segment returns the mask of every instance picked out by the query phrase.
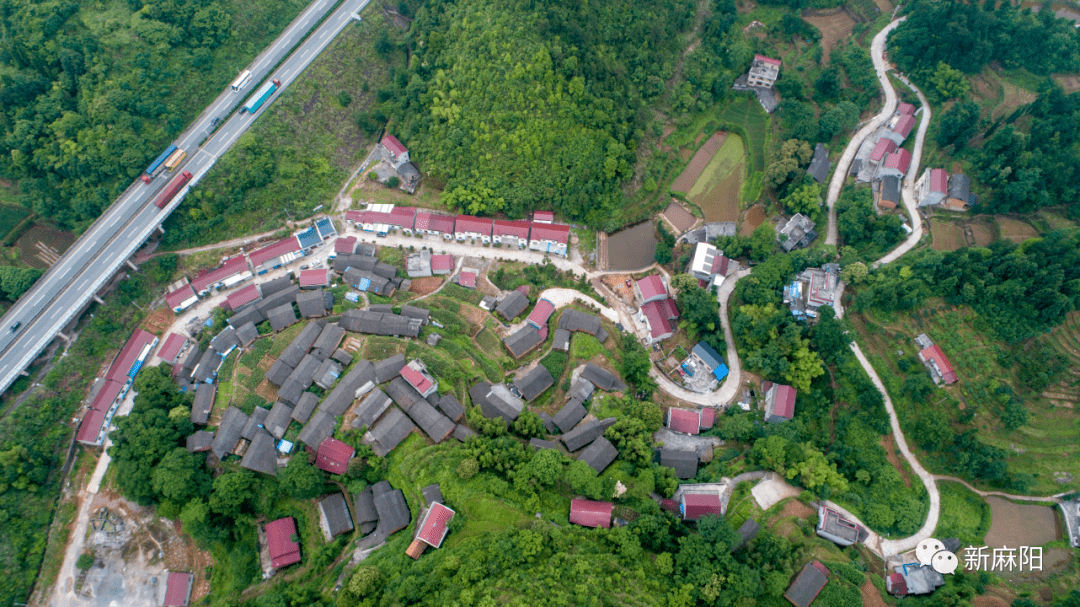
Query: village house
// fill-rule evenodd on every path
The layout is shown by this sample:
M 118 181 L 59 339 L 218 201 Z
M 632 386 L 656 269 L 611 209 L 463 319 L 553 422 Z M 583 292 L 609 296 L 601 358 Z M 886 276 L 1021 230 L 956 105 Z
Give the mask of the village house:
M 667 287 L 660 275 L 651 275 L 636 282 L 633 287 L 636 300 L 640 307 L 638 320 L 647 326 L 649 333 L 649 337 L 645 339 L 646 345 L 651 345 L 674 335 L 675 327 L 671 321 L 679 318 L 679 312 L 673 299 L 669 297 Z
M 522 249 L 526 248 L 529 242 L 531 222 L 520 220 L 511 221 L 503 220 L 494 220 L 492 227 L 492 239 L 494 243 L 507 246 L 516 246 Z
M 687 273 L 697 278 L 702 288 L 718 287 L 726 277 L 738 271 L 739 267 L 739 262 L 728 258 L 714 246 L 706 242 L 699 242 L 695 245 L 694 254 L 687 269 Z
M 907 150 L 902 148 L 888 154 L 878 169 L 877 176 L 877 180 L 889 175 L 894 175 L 901 178 L 905 176 L 907 171 L 910 166 L 912 159 L 911 153 Z
M 823 564 L 816 560 L 806 564 L 785 593 L 784 597 L 796 607 L 809 607 L 827 583 L 830 572 Z
M 489 218 L 482 218 L 464 215 L 458 215 L 455 220 L 454 231 L 456 240 L 463 242 L 468 239 L 480 240 L 484 244 L 490 244 L 492 238 L 493 220 Z
M 406 552 L 412 559 L 417 559 L 427 547 L 439 548 L 449 531 L 449 525 L 456 513 L 451 509 L 440 502 L 434 502 L 422 513 L 418 522 L 416 535 L 414 540 Z
M 840 268 L 838 264 L 828 263 L 819 268 L 809 268 L 800 273 L 795 280 L 784 288 L 783 303 L 789 306 L 793 315 L 798 319 L 816 318 L 818 314 L 817 309 L 822 306 L 836 306 L 835 300 L 839 293 Z
M 841 546 L 848 546 L 865 540 L 870 532 L 854 522 L 849 520 L 836 510 L 822 506 L 818 510 L 819 521 L 816 530 L 816 534 Z
M 570 509 L 569 519 L 570 523 L 593 528 L 610 528 L 613 510 L 613 504 L 609 502 L 603 502 L 581 499 L 572 499 Z
M 339 492 L 327 496 L 317 501 L 320 515 L 320 527 L 327 542 L 331 541 L 334 537 L 353 530 L 354 526 L 344 495 Z
M 762 386 L 762 390 L 765 394 L 765 405 L 764 418 L 767 423 L 779 423 L 793 419 L 797 391 L 791 386 L 765 381 Z
M 789 252 L 796 248 L 806 247 L 816 238 L 817 234 L 814 230 L 815 224 L 810 218 L 800 213 L 799 212 L 778 229 L 777 239 L 783 249 L 787 252 Z
M 683 520 L 698 520 L 707 515 L 711 515 L 719 517 L 723 515 L 723 504 L 721 498 L 722 486 L 714 483 L 704 483 L 700 484 L 680 484 L 672 498 L 679 504 L 679 514 Z
M 193 573 L 179 572 L 169 572 L 166 583 L 165 599 L 163 603 L 164 607 L 185 607 L 189 604 L 194 578 Z
M 420 359 L 413 359 L 400 370 L 401 377 L 424 398 L 436 392 L 438 383 L 428 371 L 426 366 Z
M 751 90 L 755 95 L 767 113 L 774 111 L 780 102 L 772 88 L 779 75 L 779 69 L 782 63 L 780 59 L 775 59 L 758 54 L 754 56 L 748 73 L 740 74 L 736 79 L 732 87 L 733 89 L 742 91 Z
M 919 358 L 928 369 L 934 382 L 939 385 L 943 383 L 947 385 L 957 382 L 958 378 L 951 363 L 939 346 L 933 343 L 925 333 L 917 336 L 916 341 L 922 348 L 918 354 Z
M 944 200 L 948 192 L 948 176 L 945 170 L 941 169 L 933 169 L 927 168 L 919 179 L 914 183 L 915 195 L 919 207 L 933 206 L 941 204 Z
M 558 224 L 538 222 L 534 221 L 530 227 L 529 248 L 535 250 L 547 253 L 551 253 L 561 256 L 566 256 L 569 239 L 569 226 Z
M 888 210 L 895 209 L 901 202 L 901 197 L 900 178 L 894 175 L 886 175 L 879 181 L 878 196 L 878 206 L 883 209 Z
M 831 163 L 828 158 L 828 152 L 825 144 L 819 142 L 816 144 L 814 153 L 807 171 L 807 173 L 815 179 L 819 183 L 825 183 L 831 169 Z
M 949 180 L 949 184 L 947 196 L 944 202 L 941 206 L 942 209 L 954 211 L 963 211 L 977 204 L 977 196 L 971 190 L 971 182 L 970 178 L 962 174 L 952 174 Z
M 264 524 L 264 533 L 272 568 L 276 570 L 301 561 L 300 546 L 299 541 L 292 539 L 298 537 L 294 517 L 284 517 Z

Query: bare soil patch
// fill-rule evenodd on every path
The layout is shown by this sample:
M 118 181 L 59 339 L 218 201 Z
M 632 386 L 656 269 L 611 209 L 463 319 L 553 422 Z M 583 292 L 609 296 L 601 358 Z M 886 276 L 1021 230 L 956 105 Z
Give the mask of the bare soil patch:
M 425 277 L 412 279 L 412 282 L 408 292 L 416 293 L 420 295 L 427 295 L 437 290 L 443 284 L 443 277 Z
M 676 178 L 671 187 L 673 191 L 689 193 L 692 187 L 704 171 L 715 153 L 721 148 L 726 137 L 726 132 L 716 132 L 697 151 L 693 156 L 690 162 L 680 175 Z
M 687 231 L 696 223 L 697 219 L 695 216 L 673 200 L 663 212 L 664 217 L 675 226 L 680 233 Z
M 953 223 L 932 219 L 930 222 L 931 226 L 932 240 L 932 249 L 945 252 L 951 252 L 963 247 L 967 246 L 967 241 L 962 228 Z
M 976 246 L 987 246 L 996 240 L 996 236 L 992 227 L 984 223 L 973 223 L 969 227 L 972 238 Z
M 891 433 L 881 438 L 881 445 L 885 451 L 888 460 L 899 473 L 906 487 L 910 489 L 912 486 L 912 480 L 909 472 L 904 466 L 900 458 L 896 452 L 896 444 L 894 435 Z
M 1021 243 L 1030 238 L 1036 237 L 1038 233 L 1032 226 L 1022 221 L 1017 220 L 1004 217 L 996 217 L 1002 238 L 1011 240 L 1017 243 Z
M 159 308 L 153 311 L 148 318 L 145 324 L 145 329 L 150 332 L 163 337 L 163 332 L 170 328 L 175 318 L 174 313 L 168 309 Z
M 755 205 L 746 211 L 743 221 L 739 229 L 739 236 L 748 236 L 764 222 L 766 217 L 764 206 L 760 205 Z
M 823 50 L 823 61 L 826 66 L 829 62 L 830 51 L 839 40 L 848 38 L 856 23 L 846 12 L 841 11 L 834 15 L 828 16 L 811 16 L 803 17 L 803 20 L 811 24 L 821 31 L 822 35 L 821 43 Z
M 799 501 L 793 499 L 786 503 L 780 514 L 780 518 L 794 517 L 806 519 L 816 514 L 815 510 Z
M 682 160 L 687 162 L 693 156 L 694 152 L 691 148 L 682 148 L 679 153 Z
M 612 291 L 618 295 L 622 299 L 627 302 L 632 302 L 634 299 L 632 287 L 626 285 L 626 281 L 631 278 L 631 274 L 609 274 L 601 277 L 602 282 Z
M 1080 90 L 1080 76 L 1069 74 L 1062 75 L 1054 75 L 1053 78 L 1064 90 L 1068 94 Z
M 742 172 L 737 170 L 732 172 L 726 177 L 714 188 L 699 199 L 699 204 L 704 212 L 707 221 L 726 222 L 734 222 L 738 220 L 740 208 L 739 201 L 739 195 L 742 182 Z
M 863 607 L 887 607 L 887 605 L 881 596 L 879 590 L 867 579 L 860 588 L 860 592 L 862 599 L 862 603 Z
M 255 393 L 268 402 L 274 402 L 277 398 L 277 388 L 272 385 L 267 379 L 263 379 L 256 388 Z
M 985 499 L 992 509 L 992 522 L 986 537 L 987 546 L 1040 546 L 1060 538 L 1061 534 L 1054 509 L 1046 506 L 1016 504 L 1001 498 L 990 496 Z
M 973 603 L 974 607 L 1009 607 L 1009 603 L 1003 599 L 995 596 L 980 596 L 973 599 Z

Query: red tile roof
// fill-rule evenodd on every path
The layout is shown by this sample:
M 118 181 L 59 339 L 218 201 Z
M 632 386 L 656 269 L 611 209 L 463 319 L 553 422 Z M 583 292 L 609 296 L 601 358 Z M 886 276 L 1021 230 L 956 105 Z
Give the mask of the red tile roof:
M 299 286 L 303 287 L 318 286 L 327 286 L 330 282 L 328 269 L 309 269 L 307 270 L 302 270 L 299 275 Z
M 668 427 L 672 430 L 688 434 L 695 435 L 699 433 L 699 413 L 696 411 L 692 411 L 684 409 L 670 408 L 668 415 Z
M 105 420 L 106 412 L 94 409 L 90 409 L 84 416 L 80 424 L 76 438 L 78 441 L 91 442 L 96 442 Z
M 602 502 L 579 499 L 573 499 L 570 507 L 569 522 L 588 527 L 595 527 L 610 528 L 613 508 L 613 504 L 609 502 Z
M 774 65 L 779 66 L 782 64 L 781 60 L 768 57 L 760 54 L 756 54 L 754 58 L 757 60 Z
M 454 218 L 450 216 L 432 213 L 425 211 L 418 211 L 415 217 L 415 230 L 426 230 L 444 233 L 453 233 L 454 227 Z
M 551 241 L 567 245 L 569 237 L 569 226 L 558 224 L 549 224 L 533 222 L 531 226 L 531 240 L 542 240 Z
M 897 112 L 902 115 L 913 115 L 915 111 L 915 107 L 911 104 L 905 102 L 901 102 L 898 106 Z
M 662 499 L 660 503 L 660 507 L 664 510 L 677 514 L 680 512 L 679 503 L 673 500 L 669 499 Z
M 163 361 L 175 363 L 176 358 L 182 348 L 188 341 L 186 337 L 173 333 L 169 333 L 166 337 L 157 354 Z
M 730 259 L 721 254 L 717 254 L 714 258 L 711 270 L 711 274 L 718 274 L 722 276 L 726 276 Z
M 548 320 L 556 308 L 548 299 L 540 299 L 527 319 L 531 323 L 538 328 L 547 324 Z
M 301 249 L 300 244 L 294 236 L 290 236 L 275 243 L 252 252 L 249 256 L 253 267 L 258 268 L 264 263 L 291 252 L 296 252 Z
M 534 221 L 541 222 L 550 223 L 554 221 L 554 213 L 551 211 L 534 211 L 533 217 Z
M 187 607 L 190 598 L 189 591 L 192 585 L 194 575 L 190 573 L 170 572 L 167 579 L 165 599 L 163 603 L 164 607 Z
M 409 229 L 413 228 L 417 215 L 417 207 L 395 206 L 389 213 L 389 223 L 400 227 Z
M 346 216 L 347 220 L 362 224 L 394 224 L 391 214 L 386 212 L 366 211 L 347 211 Z
M 165 298 L 168 306 L 172 309 L 179 308 L 186 300 L 193 298 L 197 298 L 196 292 L 189 283 L 177 289 L 166 294 Z
M 947 384 L 951 384 L 956 382 L 958 378 L 950 362 L 938 345 L 936 344 L 921 351 L 920 356 L 926 360 L 931 360 L 935 362 L 938 369 L 942 376 L 943 381 Z
M 196 292 L 200 292 L 219 282 L 237 274 L 248 271 L 247 259 L 243 255 L 239 255 L 225 261 L 221 267 L 201 273 L 191 284 Z
M 709 429 L 714 426 L 715 416 L 715 409 L 711 407 L 705 407 L 701 408 L 699 424 L 701 429 Z
M 912 159 L 911 153 L 905 149 L 901 149 L 889 154 L 883 165 L 885 168 L 896 169 L 902 174 L 906 174 Z
M 896 143 L 887 137 L 881 137 L 875 146 L 870 156 L 870 160 L 873 162 L 879 162 L 886 154 L 890 153 L 896 149 Z
M 141 329 L 136 329 L 108 370 L 107 378 L 118 382 L 125 383 L 130 379 L 128 374 L 144 350 L 157 340 L 156 336 Z M 143 361 L 149 361 L 149 351 Z
M 682 498 L 683 506 L 684 507 L 683 518 L 689 520 L 696 520 L 708 514 L 713 514 L 720 517 L 722 506 L 720 496 L 716 493 L 685 493 Z
M 680 314 L 673 299 L 667 298 L 669 299 L 664 299 L 657 302 L 661 310 L 669 320 L 673 320 L 679 318 Z
M 425 375 L 414 369 L 408 365 L 405 365 L 400 372 L 403 378 L 422 395 L 432 387 L 432 381 L 428 379 Z
M 499 220 L 493 221 L 493 236 L 513 236 L 522 239 L 529 239 L 531 222 L 520 220 L 513 221 Z
M 454 265 L 452 255 L 444 254 L 446 255 L 431 255 L 431 267 L 432 271 L 448 271 L 452 270 Z
M 636 285 L 640 291 L 643 301 L 647 302 L 654 298 L 663 297 L 667 297 L 667 291 L 662 279 L 659 275 L 651 275 L 637 281 Z
M 910 133 L 916 122 L 913 116 L 909 115 L 901 115 L 892 129 L 893 132 L 898 134 L 905 139 Z
M 489 218 L 481 218 L 473 216 L 463 215 L 458 215 L 455 220 L 454 232 L 458 234 L 465 233 L 477 233 L 487 236 L 491 236 L 493 224 L 493 220 Z
M 948 175 L 946 171 L 942 169 L 932 169 L 930 176 L 930 188 L 932 192 L 943 193 L 947 193 L 948 189 Z
M 112 404 L 126 385 L 124 383 L 111 380 L 106 380 L 105 384 L 94 398 L 90 405 L 90 409 L 106 412 L 111 408 Z
M 344 254 L 350 254 L 354 253 L 357 240 L 356 236 L 346 236 L 344 237 L 339 237 L 335 243 L 335 253 Z M 348 215 L 354 212 L 351 211 L 347 213 L 347 216 L 351 220 L 353 219 Z
M 649 323 L 651 336 L 654 340 L 674 332 L 666 313 L 663 309 L 660 302 L 656 301 L 645 303 L 641 308 Z
M 476 284 L 477 275 L 473 272 L 463 272 L 459 275 L 459 279 L 458 281 L 460 286 L 471 288 L 475 288 Z
M 257 284 L 251 284 L 232 293 L 226 299 L 223 307 L 235 310 L 242 306 L 261 299 L 262 297 Z
M 788 385 L 776 384 L 775 402 L 771 414 L 789 419 L 793 418 L 795 404 L 797 392 L 793 387 Z
M 548 325 L 544 325 L 539 328 L 538 332 L 541 342 L 546 341 L 549 333 Z
M 387 134 L 382 138 L 381 142 L 386 149 L 394 156 L 399 156 L 408 152 L 407 148 L 394 136 L 390 134 Z
M 347 444 L 331 437 L 327 437 L 319 446 L 316 455 L 316 466 L 322 470 L 339 475 L 344 474 L 347 470 L 349 462 L 355 454 L 355 449 Z
M 444 540 L 448 530 L 448 525 L 456 513 L 441 503 L 435 502 L 430 507 L 420 525 L 416 538 L 433 547 L 438 548 Z
M 295 520 L 291 517 L 285 517 L 266 524 L 264 529 L 267 540 L 267 545 L 273 568 L 277 569 L 300 561 L 300 544 L 291 539 L 296 533 Z
M 900 573 L 890 573 L 887 579 L 887 592 L 896 596 L 903 596 L 908 594 L 908 590 L 904 576 Z

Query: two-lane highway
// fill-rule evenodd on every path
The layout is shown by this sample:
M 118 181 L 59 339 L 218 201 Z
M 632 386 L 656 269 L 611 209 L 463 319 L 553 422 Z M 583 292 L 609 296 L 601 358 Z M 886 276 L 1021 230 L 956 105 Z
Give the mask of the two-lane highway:
M 110 207 L 29 292 L 24 295 L 0 321 L 0 392 L 5 391 L 24 369 L 89 301 L 181 201 L 186 188 L 163 211 L 154 206 L 153 201 L 161 189 L 184 169 L 195 175 L 191 185 L 195 184 L 257 119 L 280 90 L 256 114 L 236 113 L 199 149 L 198 144 L 206 137 L 214 118 L 223 118 L 257 89 L 259 81 L 268 76 L 281 81 L 284 90 L 359 13 L 370 0 L 347 0 L 272 74 L 268 73 L 331 7 L 331 0 L 316 0 L 248 67 L 253 73 L 252 82 L 237 94 L 227 88 L 174 143 L 187 152 L 187 162 L 170 172 L 164 172 L 148 185 L 138 180 Z

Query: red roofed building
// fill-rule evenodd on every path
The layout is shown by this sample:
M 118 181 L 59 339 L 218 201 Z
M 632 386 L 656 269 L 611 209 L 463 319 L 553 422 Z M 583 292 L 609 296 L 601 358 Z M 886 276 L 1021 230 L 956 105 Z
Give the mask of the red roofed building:
M 902 142 L 910 133 L 916 123 L 916 121 L 912 115 L 901 115 L 891 130 L 894 133 L 899 136 Z
M 193 583 L 194 576 L 190 573 L 174 572 L 170 572 L 167 579 L 165 598 L 163 603 L 164 607 L 185 607 L 189 604 Z
M 242 254 L 225 261 L 221 267 L 200 274 L 191 284 L 195 292 L 201 295 L 209 291 L 213 285 L 220 283 L 227 287 L 252 276 L 248 266 L 247 260 Z
M 401 376 L 419 393 L 425 398 L 436 391 L 438 382 L 429 374 L 423 362 L 418 359 L 413 359 L 401 369 Z
M 958 378 L 950 362 L 938 345 L 936 344 L 926 348 L 919 352 L 919 358 L 930 371 L 932 377 L 936 384 L 944 383 L 948 385 L 956 382 Z
M 256 269 L 265 268 L 273 268 L 290 262 L 298 257 L 301 247 L 295 236 L 290 236 L 275 243 L 252 252 L 249 256 L 252 267 Z
M 329 273 L 328 269 L 322 268 L 320 269 L 314 269 L 302 270 L 299 275 L 299 286 L 302 288 L 315 288 L 329 286 L 330 282 Z
M 530 234 L 529 247 L 534 250 L 566 256 L 569 237 L 569 226 L 558 224 L 550 224 L 533 222 L 530 228 Z
M 418 522 L 416 539 L 434 548 L 440 547 L 448 532 L 448 526 L 456 512 L 439 502 L 434 502 Z
M 652 301 L 657 301 L 668 298 L 668 292 L 661 275 L 650 275 L 634 283 L 634 292 L 638 305 L 640 306 Z
M 897 148 L 897 144 L 887 137 L 883 137 L 878 140 L 869 158 L 870 162 L 875 164 L 880 163 L 885 156 L 893 151 Z
M 778 77 L 781 60 L 768 57 L 763 55 L 758 54 L 754 56 L 751 67 L 749 71 L 747 84 L 752 87 L 760 87 L 771 88 Z
M 930 206 L 940 204 L 944 200 L 948 190 L 948 175 L 944 169 L 931 169 L 927 168 L 914 186 L 915 194 L 919 207 Z
M 893 175 L 901 178 L 905 176 L 912 160 L 911 153 L 905 149 L 899 149 L 887 156 L 877 172 L 877 179 L 890 175 Z
M 773 423 L 778 423 L 792 419 L 793 417 L 797 392 L 792 386 L 779 384 L 772 384 L 766 389 L 765 404 L 765 421 Z
M 613 509 L 613 504 L 609 502 L 602 502 L 580 499 L 573 499 L 570 507 L 569 522 L 583 526 L 597 528 L 610 528 Z
M 896 572 L 898 573 L 890 573 L 886 579 L 886 591 L 896 596 L 904 596 L 908 594 L 907 584 L 903 574 Z
M 684 491 L 681 496 L 679 501 L 680 505 L 680 512 L 683 520 L 697 520 L 706 515 L 711 514 L 717 516 L 721 516 L 722 512 L 722 502 L 718 491 L 713 491 L 698 493 L 688 491 Z
M 99 446 L 103 443 L 108 424 L 107 419 L 111 417 L 107 415 L 107 412 L 94 409 L 90 409 L 84 416 L 81 422 L 76 436 L 76 440 L 81 443 L 92 446 Z
M 540 299 L 527 319 L 528 322 L 538 329 L 547 325 L 548 320 L 555 309 L 554 304 L 546 299 Z
M 413 207 L 394 206 L 389 212 L 389 224 L 402 229 L 407 233 L 411 233 L 417 218 L 417 209 Z
M 340 237 L 335 241 L 335 254 L 351 254 L 355 253 L 357 240 L 356 236 L 346 236 Z M 350 211 L 346 213 L 347 220 L 354 221 L 349 215 L 356 212 Z
M 699 426 L 700 416 L 698 411 L 694 411 L 683 409 L 669 408 L 667 418 L 667 426 L 671 430 L 687 434 L 695 435 L 699 433 Z
M 179 355 L 188 341 L 186 337 L 173 333 L 169 333 L 158 352 L 158 357 L 164 362 L 174 365 L 178 362 Z
M 186 284 L 176 290 L 167 293 L 165 297 L 167 305 L 175 312 L 178 313 L 191 306 L 198 300 L 198 296 L 190 284 Z
M 527 221 L 517 220 L 518 221 L 495 220 L 493 223 L 493 232 L 492 236 L 493 242 L 509 246 L 516 245 L 520 248 L 526 248 L 528 245 L 531 223 Z
M 904 102 L 898 103 L 897 113 L 900 115 L 913 115 L 915 112 L 915 107 L 911 104 Z
M 143 364 L 149 361 L 151 353 L 159 340 L 155 335 L 141 329 L 136 329 L 110 367 L 107 375 L 108 379 L 126 384 L 131 382 Z
M 479 239 L 485 244 L 489 244 L 491 241 L 493 226 L 493 220 L 489 218 L 482 218 L 465 215 L 458 215 L 455 220 L 454 230 L 455 238 L 459 241 L 463 241 L 467 239 Z
M 660 505 L 661 509 L 670 512 L 674 514 L 680 514 L 680 504 L 674 500 L 665 498 L 661 500 Z
M 440 235 L 447 239 L 451 238 L 454 231 L 454 217 L 446 215 L 437 214 L 426 211 L 418 211 L 415 217 L 414 231 L 434 235 Z
M 703 430 L 709 429 L 714 426 L 715 416 L 715 408 L 706 406 L 701 409 L 700 412 L 699 427 Z
M 554 222 L 554 213 L 551 211 L 534 211 L 533 218 L 534 222 L 550 224 Z
M 294 518 L 286 517 L 265 524 L 264 529 L 269 554 L 272 566 L 277 569 L 296 563 L 301 560 L 299 543 L 291 539 L 297 535 Z
M 453 256 L 446 254 L 441 255 L 431 255 L 431 272 L 435 275 L 441 275 L 450 273 L 453 269 L 454 265 Z
M 402 164 L 409 162 L 409 153 L 406 147 L 394 136 L 386 133 L 380 142 L 389 154 L 392 165 L 396 168 Z
M 319 446 L 316 455 L 316 466 L 320 469 L 333 474 L 343 475 L 347 471 L 348 465 L 355 454 L 355 449 L 347 444 L 331 437 L 326 437 Z
M 459 286 L 470 289 L 475 289 L 476 285 L 477 276 L 476 272 L 463 270 L 459 275 L 458 282 Z
M 234 311 L 238 311 L 250 304 L 258 301 L 262 299 L 261 292 L 257 284 L 251 284 L 232 293 L 228 296 L 221 306 Z
M 668 317 L 668 312 L 665 305 L 663 306 L 664 301 L 652 301 L 643 305 L 640 309 L 640 318 L 647 326 L 650 333 L 650 337 L 647 343 L 650 345 L 673 335 L 674 329 Z
M 109 380 L 105 380 L 104 384 L 90 404 L 90 409 L 110 413 L 114 412 L 118 407 L 121 397 L 127 393 L 127 386 L 120 382 Z

